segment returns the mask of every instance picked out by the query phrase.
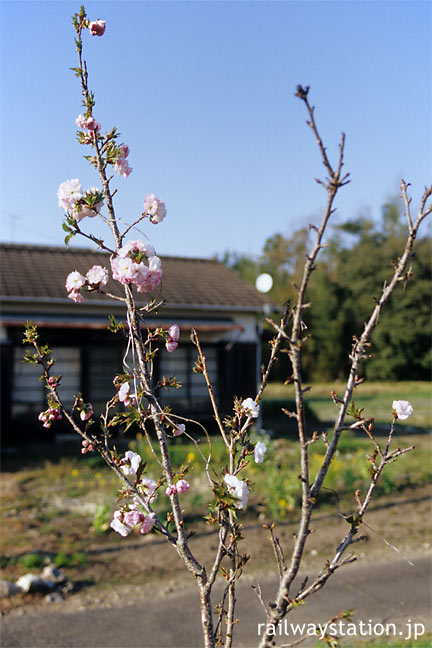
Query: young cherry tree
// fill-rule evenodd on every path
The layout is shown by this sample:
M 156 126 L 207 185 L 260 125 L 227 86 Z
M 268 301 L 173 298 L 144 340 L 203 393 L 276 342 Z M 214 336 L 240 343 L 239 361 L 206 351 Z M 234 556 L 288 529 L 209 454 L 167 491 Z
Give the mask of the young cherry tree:
M 149 239 L 129 239 L 137 225 L 146 220 L 157 225 L 167 216 L 164 202 L 152 194 L 146 196 L 141 214 L 123 229 L 116 215 L 111 187 L 112 171 L 127 179 L 132 170 L 128 163 L 129 146 L 120 141 L 116 127 L 105 131 L 94 115 L 95 97 L 89 87 L 87 64 L 83 57 L 84 40 L 87 35 L 101 37 L 105 31 L 105 20 L 88 20 L 83 6 L 73 18 L 78 63 L 74 71 L 81 85 L 84 109 L 76 120 L 78 141 L 92 152 L 85 157 L 98 173 L 100 185 L 84 191 L 78 178 L 64 181 L 58 189 L 59 206 L 65 211 L 66 244 L 74 236 L 84 236 L 110 255 L 111 277 L 122 286 L 122 297 L 107 292 L 109 271 L 97 264 L 84 275 L 74 270 L 67 276 L 65 286 L 69 298 L 80 304 L 88 292 L 97 291 L 123 303 L 125 310 L 125 326 L 112 322 L 111 329 L 124 331 L 133 366 L 124 365 L 124 372 L 113 377 L 116 394 L 108 399 L 97 427 L 92 406 L 77 394 L 72 410 L 66 409 L 59 394 L 60 376 L 54 374 L 55 361 L 48 346 L 41 343 L 37 328 L 29 323 L 26 328 L 24 342 L 34 347 L 26 352 L 25 360 L 41 366 L 47 390 L 47 409 L 38 416 L 45 428 L 64 417 L 82 440 L 82 453 L 97 452 L 121 481 L 120 505 L 113 515 L 111 529 L 126 537 L 136 528 L 141 534 L 158 533 L 173 547 L 196 582 L 199 591 L 203 637 L 206 648 L 217 645 L 232 646 L 235 623 L 236 585 L 249 558 L 240 551 L 241 530 L 240 515 L 247 505 L 250 492 L 244 470 L 251 459 L 258 463 L 265 461 L 266 446 L 263 442 L 251 443 L 250 428 L 259 416 L 260 404 L 271 370 L 283 344 L 293 366 L 290 380 L 295 388 L 295 411 L 284 412 L 295 420 L 298 429 L 301 496 L 300 522 L 290 560 L 286 561 L 273 525 L 267 525 L 277 561 L 279 585 L 270 608 L 266 606 L 258 584 L 256 589 L 265 610 L 265 630 L 259 641 L 262 648 L 273 645 L 277 626 L 284 617 L 309 596 L 321 588 L 337 569 L 355 560 L 354 554 L 344 555 L 352 544 L 362 539 L 357 534 L 380 477 L 385 467 L 413 448 L 391 449 L 396 419 L 406 419 L 413 412 L 409 402 L 394 400 L 392 419 L 386 444 L 379 443 L 373 433 L 374 419 L 366 419 L 351 404 L 353 392 L 363 380 L 359 375 L 360 362 L 368 358 L 371 335 L 378 323 L 381 312 L 397 284 L 410 278 L 409 261 L 420 225 L 431 210 L 432 186 L 426 189 L 421 199 L 417 218 L 413 219 L 407 184 L 402 180 L 401 189 L 407 223 L 407 234 L 405 246 L 368 319 L 349 351 L 351 366 L 344 394 L 331 393 L 339 411 L 331 434 L 324 434 L 325 455 L 316 476 L 309 473 L 309 448 L 320 439 L 317 434 L 307 435 L 304 401 L 304 394 L 309 388 L 303 385 L 301 367 L 302 346 L 306 340 L 302 318 L 304 310 L 311 306 L 306 300 L 306 293 L 339 190 L 350 181 L 342 171 L 345 139 L 342 134 L 336 166 L 330 162 L 316 124 L 314 110 L 308 100 L 309 88 L 298 86 L 296 94 L 305 106 L 309 125 L 315 137 L 327 175 L 320 183 L 328 196 L 320 227 L 315 227 L 315 244 L 306 259 L 296 305 L 287 304 L 280 322 L 268 320 L 275 330 L 268 366 L 262 369 L 262 380 L 256 395 L 234 400 L 232 415 L 224 420 L 218 410 L 204 355 L 196 331 L 192 330 L 191 337 L 197 352 L 196 370 L 206 383 L 217 428 L 226 448 L 226 463 L 218 466 L 213 459 L 210 438 L 203 428 L 208 447 L 207 451 L 191 436 L 205 462 L 206 477 L 214 495 L 207 521 L 218 529 L 217 549 L 210 565 L 201 564 L 191 549 L 180 497 L 190 489 L 185 470 L 173 471 L 170 450 L 172 438 L 188 434 L 184 420 L 160 403 L 153 377 L 153 363 L 160 344 L 164 343 L 168 352 L 175 352 L 179 342 L 179 327 L 175 324 L 167 330 L 146 328 L 146 317 L 162 304 L 154 295 L 161 283 L 163 267 Z M 362 429 L 370 439 L 373 448 L 369 457 L 371 478 L 367 492 L 355 492 L 356 509 L 348 519 L 347 533 L 313 580 L 292 591 L 293 582 L 299 571 L 315 505 L 343 430 Z M 141 428 L 160 467 L 160 473 L 156 480 L 149 476 L 139 454 L 128 450 L 123 457 L 109 444 L 116 427 L 133 425 Z M 112 245 L 82 228 L 92 218 L 101 218 L 111 233 Z M 213 585 L 222 573 L 226 586 L 220 604 L 215 607 L 212 596 Z M 169 497 L 171 509 L 164 520 L 157 512 L 158 497 L 162 492 Z M 147 305 L 138 308 L 136 299 L 137 294 L 148 295 Z M 170 378 L 165 386 L 176 386 L 176 378 Z M 346 415 L 353 417 L 354 423 L 346 424 Z M 120 402 L 125 411 L 118 412 Z

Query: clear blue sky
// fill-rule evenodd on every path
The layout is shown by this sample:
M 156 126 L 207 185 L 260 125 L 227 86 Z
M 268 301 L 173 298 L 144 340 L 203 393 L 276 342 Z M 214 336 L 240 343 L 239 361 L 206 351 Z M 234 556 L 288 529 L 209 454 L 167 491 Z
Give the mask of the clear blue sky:
M 127 180 L 115 177 L 117 214 L 130 221 L 140 214 L 145 194 L 151 191 L 165 200 L 169 216 L 160 225 L 144 225 L 159 254 L 206 257 L 229 250 L 258 255 L 266 239 L 276 232 L 287 234 L 317 218 L 325 201 L 324 191 L 313 181 L 324 174 L 312 135 L 306 125 L 304 107 L 293 95 L 298 83 L 311 85 L 310 98 L 317 108 L 317 122 L 334 160 L 341 130 L 347 133 L 345 167 L 352 174 L 352 183 L 343 189 L 338 204 L 338 220 L 356 217 L 362 211 L 378 219 L 383 202 L 397 193 L 401 176 L 412 183 L 415 198 L 431 179 L 431 3 L 414 1 L 245 1 L 126 1 L 85 2 L 89 17 L 106 19 L 107 29 L 103 38 L 85 36 L 85 55 L 89 69 L 89 84 L 96 94 L 95 116 L 107 128 L 116 124 L 131 150 L 129 161 L 134 170 Z M 75 140 L 75 118 L 81 111 L 79 84 L 68 68 L 76 64 L 71 19 L 80 2 L 1 0 L 2 94 L 1 240 L 5 241 L 62 244 L 62 213 L 57 204 L 57 186 L 64 180 L 79 177 L 84 187 L 99 185 L 95 172 L 81 156 L 86 152 Z M 76 239 L 72 244 L 88 245 Z

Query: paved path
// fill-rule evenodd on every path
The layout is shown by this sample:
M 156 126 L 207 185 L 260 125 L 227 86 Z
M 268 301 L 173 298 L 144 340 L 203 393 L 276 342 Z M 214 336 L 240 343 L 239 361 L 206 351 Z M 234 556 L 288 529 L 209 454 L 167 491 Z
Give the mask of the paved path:
M 18 616 L 7 613 L 2 620 L 1 648 L 157 648 L 199 648 L 202 644 L 196 591 L 185 589 L 164 598 L 146 598 L 126 606 L 107 609 L 92 609 L 75 612 L 53 611 L 46 608 Z M 363 565 L 359 562 L 338 571 L 323 589 L 288 617 L 284 632 L 278 643 L 295 640 L 289 623 L 324 623 L 344 609 L 356 608 L 352 621 L 359 628 L 360 621 L 364 622 L 363 631 L 368 632 L 368 623 L 394 624 L 401 638 L 407 638 L 415 623 L 424 625 L 427 632 L 431 632 L 431 559 L 425 556 L 413 560 L 413 567 L 404 561 L 373 565 Z M 235 648 L 252 648 L 258 644 L 258 623 L 264 621 L 262 607 L 251 587 L 252 580 L 239 586 L 237 612 L 240 622 L 236 628 Z M 274 592 L 272 581 L 261 582 L 265 600 L 269 600 Z M 381 625 L 376 628 L 381 633 Z M 316 638 L 311 644 L 316 646 Z

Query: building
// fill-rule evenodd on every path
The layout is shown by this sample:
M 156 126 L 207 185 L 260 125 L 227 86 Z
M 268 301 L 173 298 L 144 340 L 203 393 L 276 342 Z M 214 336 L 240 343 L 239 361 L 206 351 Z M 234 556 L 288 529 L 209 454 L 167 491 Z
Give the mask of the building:
M 123 372 L 122 361 L 127 351 L 125 337 L 108 331 L 108 315 L 113 314 L 118 321 L 124 321 L 125 314 L 122 304 L 96 292 L 86 295 L 83 304 L 75 303 L 68 298 L 64 285 L 69 272 L 76 269 L 84 275 L 95 263 L 109 268 L 109 254 L 86 249 L 13 244 L 0 244 L 1 277 L 2 427 L 12 439 L 27 431 L 30 425 L 41 427 L 36 415 L 45 407 L 45 387 L 38 379 L 38 369 L 22 361 L 24 350 L 22 342 L 24 324 L 28 321 L 38 325 L 42 341 L 48 343 L 56 360 L 55 375 L 63 375 L 59 392 L 65 404 L 72 405 L 75 393 L 82 392 L 85 401 L 92 403 L 96 412 L 101 412 L 106 400 L 116 393 L 112 381 L 116 373 Z M 254 394 L 259 376 L 260 352 L 260 325 L 266 298 L 222 264 L 214 260 L 166 257 L 162 260 L 163 278 L 159 293 L 152 296 L 164 300 L 164 306 L 145 321 L 149 329 L 159 326 L 166 328 L 177 322 L 181 331 L 179 347 L 171 354 L 161 347 L 155 362 L 154 380 L 175 375 L 182 384 L 181 388 L 160 391 L 162 402 L 170 405 L 176 413 L 204 420 L 212 418 L 209 398 L 202 375 L 192 371 L 197 354 L 189 338 L 192 326 L 197 330 L 206 358 L 216 399 L 223 413 L 231 411 L 233 394 L 243 398 Z M 122 286 L 111 279 L 106 291 L 121 296 Z M 145 305 L 150 295 L 140 294 L 137 302 Z

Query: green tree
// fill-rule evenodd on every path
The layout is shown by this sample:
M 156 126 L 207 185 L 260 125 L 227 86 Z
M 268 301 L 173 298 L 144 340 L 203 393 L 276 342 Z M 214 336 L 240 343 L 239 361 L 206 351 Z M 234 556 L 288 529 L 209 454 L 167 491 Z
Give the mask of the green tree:
M 305 311 L 304 371 L 306 380 L 330 380 L 344 377 L 348 369 L 349 361 L 346 352 L 354 336 L 360 334 L 365 320 L 373 307 L 373 298 L 379 298 L 384 283 L 392 273 L 391 263 L 396 262 L 402 246 L 406 223 L 399 200 L 390 200 L 383 207 L 380 221 L 376 223 L 366 218 L 350 220 L 334 228 L 328 247 L 323 251 L 309 287 L 307 299 L 314 307 Z M 417 241 L 412 261 L 410 274 L 395 292 L 382 316 L 381 323 L 372 339 L 372 359 L 363 367 L 369 379 L 384 380 L 429 379 L 432 360 L 430 302 L 432 280 L 431 259 L 431 238 L 425 237 Z M 237 255 L 225 255 L 225 262 L 253 285 L 259 272 L 269 272 L 273 278 L 273 287 L 268 296 L 272 303 L 281 307 L 289 299 L 295 304 L 296 286 L 301 280 L 301 271 L 308 248 L 309 230 L 303 227 L 287 238 L 278 232 L 266 241 L 258 264 L 247 256 Z M 285 356 L 280 358 L 275 368 L 274 379 L 286 379 L 291 373 L 289 359 Z M 273 336 L 273 330 L 264 329 L 263 358 L 267 359 L 269 352 L 268 342 Z

